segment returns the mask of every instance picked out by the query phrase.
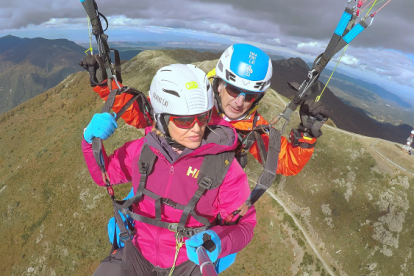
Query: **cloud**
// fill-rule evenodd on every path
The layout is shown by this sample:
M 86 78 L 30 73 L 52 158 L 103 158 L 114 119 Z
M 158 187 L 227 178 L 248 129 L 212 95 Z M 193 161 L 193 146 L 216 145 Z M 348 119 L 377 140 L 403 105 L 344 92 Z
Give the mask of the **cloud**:
M 316 55 L 316 56 L 323 52 L 325 50 L 326 46 L 327 45 L 322 45 L 322 44 L 316 41 L 310 41 L 312 42 L 302 43 L 298 43 L 296 47 L 297 50 L 302 53 Z
M 355 57 L 358 61 L 358 66 L 364 70 L 374 72 L 378 75 L 387 77 L 388 79 L 396 82 L 402 85 L 406 85 L 414 87 L 414 72 L 412 62 L 405 54 L 395 51 L 383 49 L 368 48 L 366 49 L 360 48 L 356 48 L 352 49 L 348 48 L 351 55 Z
M 119 0 L 115 2 L 108 0 L 98 0 L 99 10 L 109 18 L 110 30 L 150 28 L 155 32 L 162 32 L 162 28 L 172 28 L 168 30 L 194 30 L 200 32 L 233 37 L 259 43 L 266 43 L 298 51 L 304 54 L 315 56 L 323 52 L 344 10 L 347 0 L 335 1 L 325 1 L 322 6 L 319 2 L 304 0 L 289 1 L 281 0 L 174 0 L 147 0 L 133 1 Z M 413 83 L 413 62 L 405 55 L 390 54 L 386 49 L 394 49 L 407 54 L 414 54 L 414 18 L 412 14 L 413 0 L 393 1 L 376 15 L 374 23 L 351 43 L 342 61 L 342 65 L 363 68 L 368 71 L 386 75 L 400 83 Z M 31 29 L 42 28 L 56 31 L 60 28 L 65 29 L 81 29 L 86 27 L 86 14 L 79 1 L 63 0 L 33 0 L 24 2 L 0 0 L 0 30 L 11 29 L 11 34 L 21 28 Z
M 349 66 L 354 67 L 358 67 L 359 63 L 359 59 L 350 55 L 345 54 L 342 58 L 340 62 Z
M 254 1 L 248 0 L 162 0 L 152 1 L 148 0 L 134 1 L 118 0 L 115 5 L 113 1 L 101 0 L 97 2 L 101 12 L 108 16 L 124 16 L 124 23 L 133 25 L 150 24 L 157 26 L 176 28 L 187 28 L 233 36 L 240 36 L 252 40 L 260 40 L 286 37 L 296 37 L 313 41 L 320 41 L 329 40 L 343 12 L 346 1 L 325 1 L 323 6 L 307 0 L 296 0 L 293 5 L 291 1 L 277 0 L 273 1 L 259 0 Z M 414 24 L 414 18 L 411 14 L 412 0 L 393 1 L 377 15 L 374 24 L 352 43 L 360 47 L 370 46 L 396 49 L 410 53 L 414 53 L 414 38 L 412 28 Z M 57 0 L 52 1 L 40 0 L 26 1 L 23 6 L 20 1 L 12 1 L 0 0 L 0 29 L 9 29 L 25 27 L 31 24 L 38 25 L 47 22 L 52 18 L 78 18 L 85 17 L 85 12 L 82 6 L 78 1 Z

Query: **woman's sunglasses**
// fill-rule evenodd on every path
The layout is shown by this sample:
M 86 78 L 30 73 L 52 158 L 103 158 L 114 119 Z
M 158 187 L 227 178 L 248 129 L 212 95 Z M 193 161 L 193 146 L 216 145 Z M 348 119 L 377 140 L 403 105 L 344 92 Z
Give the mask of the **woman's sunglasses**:
M 205 124 L 209 122 L 211 112 L 209 111 L 202 113 L 203 114 L 184 116 L 170 116 L 170 117 L 169 121 L 173 122 L 177 127 L 184 129 L 188 129 L 192 128 L 195 124 L 195 122 L 197 122 L 199 126 L 203 126 Z
M 241 95 L 245 96 L 244 97 L 244 101 L 247 102 L 253 102 L 258 99 L 261 95 L 263 93 L 252 92 L 239 88 L 226 82 L 225 84 L 225 88 L 227 92 L 231 97 L 236 98 Z

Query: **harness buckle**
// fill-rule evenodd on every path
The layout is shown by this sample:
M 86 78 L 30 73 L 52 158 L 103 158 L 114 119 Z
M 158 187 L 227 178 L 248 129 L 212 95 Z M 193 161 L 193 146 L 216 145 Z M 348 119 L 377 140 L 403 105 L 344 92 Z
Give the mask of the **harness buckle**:
M 162 200 L 163 204 L 164 204 L 171 207 L 175 209 L 177 209 L 176 206 L 177 208 L 177 203 L 168 198 L 163 198 Z
M 124 242 L 127 240 L 132 239 L 132 238 L 131 234 L 127 231 L 128 232 L 121 232 L 119 235 L 121 241 Z
M 211 179 L 206 177 L 203 177 L 199 184 L 199 186 L 200 186 L 208 190 L 209 189 L 210 189 L 213 183 Z
M 170 223 L 168 226 L 168 230 L 173 231 L 171 232 L 177 233 L 178 231 L 178 223 Z
M 138 165 L 140 165 L 139 167 L 139 171 L 141 175 L 146 175 L 147 173 L 147 169 L 148 171 L 149 165 L 147 163 L 143 163 L 143 162 Z

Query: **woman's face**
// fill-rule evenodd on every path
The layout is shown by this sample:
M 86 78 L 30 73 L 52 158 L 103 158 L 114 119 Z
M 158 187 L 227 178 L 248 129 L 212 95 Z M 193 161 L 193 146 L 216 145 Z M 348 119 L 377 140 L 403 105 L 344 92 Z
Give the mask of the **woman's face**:
M 171 137 L 174 140 L 180 144 L 190 149 L 195 149 L 199 147 L 201 143 L 207 123 L 206 123 L 201 126 L 196 122 L 192 128 L 186 129 L 181 128 L 177 127 L 174 123 L 170 121 L 168 124 L 168 130 Z

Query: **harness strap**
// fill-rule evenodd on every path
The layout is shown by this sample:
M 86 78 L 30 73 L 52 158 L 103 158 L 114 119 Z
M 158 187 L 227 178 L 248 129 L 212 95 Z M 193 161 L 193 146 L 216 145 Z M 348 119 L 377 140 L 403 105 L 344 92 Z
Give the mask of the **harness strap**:
M 130 216 L 132 219 L 141 222 L 163 228 L 165 228 L 173 232 L 178 232 L 180 237 L 185 237 L 189 238 L 194 235 L 203 231 L 207 230 L 210 226 L 205 226 L 192 228 L 190 227 L 186 228 L 186 227 L 180 229 L 178 226 L 178 223 L 171 223 L 153 219 L 133 212 L 114 201 L 113 204 L 114 209 L 121 212 L 122 214 Z
M 114 67 L 117 80 L 122 83 L 121 71 L 121 67 L 120 56 L 118 50 L 111 48 L 109 49 L 114 52 L 115 62 Z
M 264 164 L 264 169 L 261 174 L 254 189 L 251 193 L 248 199 L 236 210 L 225 219 L 225 224 L 230 225 L 238 223 L 242 216 L 246 214 L 248 210 L 264 193 L 272 184 L 276 177 L 276 173 L 278 165 L 280 151 L 281 145 L 281 140 L 282 132 L 274 128 L 270 126 L 260 126 L 255 129 L 257 132 L 259 128 L 263 131 L 265 127 L 268 129 L 269 141 L 267 156 L 265 160 L 261 154 L 262 164 Z M 231 220 L 237 215 L 239 215 L 238 219 L 234 222 Z M 260 135 L 259 141 L 263 141 Z
M 155 211 L 156 215 L 155 219 L 159 221 L 161 220 L 161 205 L 162 199 L 160 198 L 161 199 L 157 199 L 155 202 Z
M 106 173 L 105 166 L 102 154 L 102 141 L 99 137 L 94 137 L 92 140 L 92 146 L 93 154 L 97 163 L 100 168 L 102 173 Z M 109 112 L 115 100 L 115 96 L 119 93 L 119 89 L 115 89 L 111 91 L 104 106 L 101 111 L 102 113 L 107 112 Z
M 212 183 L 211 179 L 207 178 L 203 178 L 202 182 L 201 180 L 201 186 L 199 182 L 199 187 L 189 202 L 184 209 L 184 210 L 181 216 L 177 229 L 181 232 L 181 229 L 185 229 L 185 225 L 187 221 L 188 217 L 190 213 L 195 207 L 195 206 L 201 197 L 208 188 L 211 187 L 211 183 Z
M 139 169 L 141 176 L 139 186 L 134 197 L 124 201 L 113 201 L 114 210 L 119 210 L 122 214 L 130 216 L 134 220 L 148 224 L 168 229 L 173 232 L 177 232 L 178 237 L 190 237 L 213 226 L 207 218 L 197 215 L 194 210 L 197 203 L 206 190 L 211 190 L 220 186 L 226 175 L 234 156 L 234 152 L 223 152 L 216 155 L 209 155 L 205 156 L 199 171 L 197 180 L 199 187 L 187 205 L 181 205 L 167 198 L 163 198 L 145 188 L 148 176 L 151 173 L 157 157 L 152 151 L 148 145 L 144 143 L 138 163 Z M 139 202 L 144 194 L 155 199 L 155 219 L 131 212 L 130 208 L 133 204 Z M 172 223 L 161 221 L 161 205 L 162 203 L 177 209 L 183 210 L 179 223 Z M 205 226 L 195 228 L 185 227 L 187 221 L 190 214 L 199 222 Z
M 248 200 L 246 201 L 246 205 L 250 207 L 252 205 L 257 201 L 272 184 L 276 177 L 276 173 L 278 165 L 280 149 L 281 147 L 281 139 L 282 133 L 271 126 L 269 129 L 269 144 L 267 153 L 267 157 L 264 169 L 257 182 L 257 185 L 251 193 Z
M 256 131 L 253 132 L 259 150 L 259 154 L 262 162 L 262 166 L 263 164 L 264 168 L 267 160 L 267 153 L 263 139 L 260 134 Z
M 182 210 L 184 210 L 186 206 L 178 203 L 168 198 L 163 198 L 150 191 L 146 189 L 145 189 L 143 193 L 143 194 L 152 198 L 156 200 L 160 200 L 161 203 L 171 207 L 175 209 Z M 193 209 L 190 213 L 191 216 L 204 225 L 210 225 L 210 223 L 208 219 L 204 217 L 197 215 Z
M 144 144 L 141 153 L 138 163 L 141 176 L 139 184 L 134 201 L 140 200 L 142 196 L 144 189 L 146 185 L 148 175 L 152 172 L 153 166 L 157 157 L 152 151 L 149 147 L 148 145 Z

